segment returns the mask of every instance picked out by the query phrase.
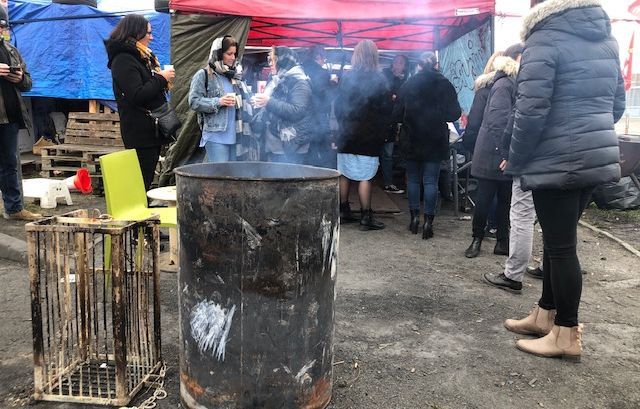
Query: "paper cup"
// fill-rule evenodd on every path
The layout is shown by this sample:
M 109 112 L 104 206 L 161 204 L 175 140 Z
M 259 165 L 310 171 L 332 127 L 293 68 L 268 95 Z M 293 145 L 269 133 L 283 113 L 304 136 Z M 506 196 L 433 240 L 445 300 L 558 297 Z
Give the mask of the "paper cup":
M 164 65 L 164 70 L 173 70 L 174 68 L 174 66 L 172 65 L 166 64 L 168 65 Z
M 267 83 L 266 81 L 257 81 L 257 89 L 258 93 L 264 93 Z

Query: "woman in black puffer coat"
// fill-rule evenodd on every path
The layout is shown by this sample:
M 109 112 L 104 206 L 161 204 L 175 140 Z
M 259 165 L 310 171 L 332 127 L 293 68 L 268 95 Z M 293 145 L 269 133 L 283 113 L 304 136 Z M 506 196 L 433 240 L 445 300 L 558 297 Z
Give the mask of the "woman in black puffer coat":
M 162 141 L 156 137 L 155 121 L 147 114 L 149 110 L 156 109 L 166 102 L 165 94 L 169 83 L 175 76 L 174 70 L 161 70 L 157 59 L 148 46 L 153 37 L 151 25 L 146 18 L 140 15 L 130 14 L 121 20 L 105 42 L 108 58 L 108 65 L 112 73 L 114 93 L 120 118 L 120 127 L 124 145 L 128 149 L 135 149 L 138 157 L 146 189 L 150 188 L 161 149 Z
M 515 82 L 518 69 L 518 60 L 522 52 L 522 45 L 517 44 L 510 47 L 505 51 L 504 56 L 497 57 L 494 62 L 496 73 L 484 111 L 482 123 L 475 146 L 472 162 L 471 173 L 478 181 L 476 203 L 473 219 L 473 239 L 471 244 L 464 253 L 467 258 L 473 258 L 479 254 L 492 201 L 496 196 L 496 220 L 497 228 L 494 254 L 508 255 L 509 229 L 509 209 L 511 197 L 511 177 L 504 174 L 500 167 L 501 162 L 507 158 L 508 152 L 504 152 L 502 139 L 515 99 Z
M 422 229 L 422 238 L 426 240 L 433 237 L 433 223 L 435 216 L 438 192 L 438 182 L 441 162 L 449 157 L 449 131 L 447 123 L 457 120 L 462 114 L 455 89 L 451 82 L 438 71 L 436 55 L 430 51 L 421 55 L 419 63 L 420 71 L 406 82 L 400 90 L 398 100 L 394 108 L 393 118 L 402 126 L 399 144 L 402 157 L 406 160 L 408 201 L 411 218 L 409 229 L 413 234 L 417 234 L 420 220 L 420 192 L 422 186 L 424 207 L 424 223 Z
M 507 320 L 504 325 L 514 332 L 542 335 L 539 339 L 517 341 L 517 347 L 526 352 L 545 357 L 565 357 L 579 360 L 581 353 L 581 328 L 577 319 L 582 285 L 582 274 L 576 251 L 578 221 L 595 185 L 617 180 L 620 176 L 618 144 L 614 126 L 625 110 L 625 97 L 617 44 L 611 33 L 611 22 L 597 0 L 549 0 L 533 8 L 525 19 L 522 35 L 525 46 L 517 83 L 517 96 L 507 172 L 519 176 L 523 190 L 532 190 L 537 215 L 543 231 L 544 249 L 543 266 L 544 274 L 542 296 L 531 314 L 522 320 Z
M 267 86 L 266 92 L 254 98 L 255 106 L 259 108 L 265 107 L 267 129 L 265 131 L 265 150 L 269 155 L 269 160 L 275 162 L 303 164 L 307 155 L 314 125 L 313 112 L 311 108 L 311 86 L 310 81 L 299 62 L 296 53 L 287 47 L 280 46 L 271 48 L 269 56 L 269 63 L 275 75 Z

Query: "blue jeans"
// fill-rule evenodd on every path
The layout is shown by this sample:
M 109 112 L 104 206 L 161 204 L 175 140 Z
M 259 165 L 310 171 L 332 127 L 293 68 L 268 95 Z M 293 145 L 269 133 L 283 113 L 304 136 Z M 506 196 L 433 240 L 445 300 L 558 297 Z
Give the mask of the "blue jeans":
M 15 123 L 0 124 L 0 190 L 2 193 L 5 213 L 10 214 L 18 212 L 23 209 L 22 200 L 21 185 L 18 173 L 18 137 L 19 125 Z
M 426 162 L 406 160 L 407 179 L 408 177 L 407 189 L 409 205 L 410 210 L 420 210 L 420 188 L 422 183 L 424 190 L 424 214 L 431 216 L 435 215 L 438 190 L 438 182 L 440 170 L 440 162 Z
M 393 184 L 393 160 L 394 142 L 385 142 L 382 148 L 380 156 L 380 167 L 382 175 L 384 186 L 387 186 Z
M 232 161 L 236 161 L 236 145 L 231 145 L 218 143 L 207 141 L 205 144 L 205 150 L 207 154 L 207 158 L 208 162 L 213 163 L 227 162 Z

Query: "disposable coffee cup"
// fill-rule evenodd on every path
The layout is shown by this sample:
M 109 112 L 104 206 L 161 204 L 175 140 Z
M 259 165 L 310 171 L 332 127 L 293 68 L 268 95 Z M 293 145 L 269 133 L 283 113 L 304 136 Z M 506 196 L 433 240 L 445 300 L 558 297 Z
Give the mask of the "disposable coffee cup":
M 172 65 L 166 64 L 168 65 L 164 65 L 164 70 L 173 70 L 174 68 L 174 66 Z
M 257 89 L 258 93 L 264 93 L 267 83 L 267 81 L 257 81 Z

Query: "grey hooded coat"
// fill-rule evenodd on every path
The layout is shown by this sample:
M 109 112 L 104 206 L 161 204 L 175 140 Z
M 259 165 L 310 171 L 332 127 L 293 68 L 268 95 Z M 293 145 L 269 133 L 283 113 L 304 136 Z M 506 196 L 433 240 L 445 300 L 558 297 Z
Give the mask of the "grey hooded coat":
M 611 35 L 611 26 L 609 18 L 597 0 L 549 0 L 535 7 L 525 19 L 521 37 L 525 44 L 517 80 L 517 94 L 507 173 L 521 176 L 522 189 L 576 189 L 617 180 L 620 176 L 618 143 L 614 125 L 621 117 L 625 108 L 625 96 L 617 43 Z

